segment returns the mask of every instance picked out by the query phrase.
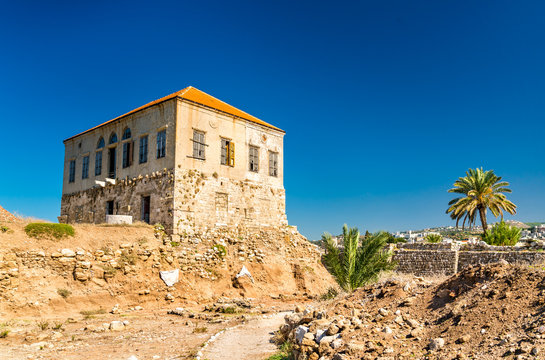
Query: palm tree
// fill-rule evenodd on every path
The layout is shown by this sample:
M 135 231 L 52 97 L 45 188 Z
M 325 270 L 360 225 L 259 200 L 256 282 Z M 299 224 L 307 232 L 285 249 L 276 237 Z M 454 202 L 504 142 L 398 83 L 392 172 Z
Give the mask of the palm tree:
M 485 171 L 481 168 L 467 170 L 465 177 L 460 177 L 454 184 L 454 188 L 447 190 L 451 193 L 461 194 L 463 195 L 450 201 L 446 214 L 450 213 L 451 218 L 456 220 L 456 226 L 458 227 L 459 221 L 463 219 L 462 227 L 464 228 L 467 220 L 469 227 L 474 226 L 477 213 L 480 217 L 484 234 L 486 235 L 487 229 L 487 222 L 486 215 L 488 208 L 496 218 L 500 215 L 503 220 L 503 212 L 505 211 L 511 214 L 516 214 L 516 205 L 507 199 L 504 193 L 511 193 L 508 182 L 502 181 L 501 177 L 496 176 L 492 170 Z
M 326 248 L 326 252 L 323 258 L 324 263 L 327 268 L 335 278 L 339 285 L 346 291 L 350 292 L 372 281 L 377 280 L 381 272 L 391 270 L 395 267 L 395 263 L 391 261 L 391 252 L 383 249 L 387 242 L 388 237 L 387 233 L 383 232 L 367 235 L 360 241 L 360 234 L 357 228 L 348 228 L 346 223 L 343 228 L 343 246 L 339 246 L 335 243 L 330 234 L 323 234 L 322 240 Z

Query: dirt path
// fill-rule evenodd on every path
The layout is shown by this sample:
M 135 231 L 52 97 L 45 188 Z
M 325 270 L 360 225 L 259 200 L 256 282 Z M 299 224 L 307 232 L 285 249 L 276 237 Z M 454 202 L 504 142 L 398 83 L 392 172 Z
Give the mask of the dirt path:
M 270 342 L 273 331 L 277 330 L 284 321 L 284 317 L 287 313 L 278 313 L 269 318 L 258 319 L 250 321 L 249 323 L 227 331 L 223 333 L 203 351 L 202 359 L 215 360 L 223 360 L 227 358 L 241 360 L 259 360 L 264 359 L 278 351 L 276 345 Z

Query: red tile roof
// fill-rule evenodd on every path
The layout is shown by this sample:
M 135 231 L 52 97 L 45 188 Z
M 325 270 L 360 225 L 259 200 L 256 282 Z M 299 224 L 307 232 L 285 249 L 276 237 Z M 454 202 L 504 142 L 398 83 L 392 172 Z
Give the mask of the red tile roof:
M 180 98 L 235 116 L 261 125 L 273 129 L 283 132 L 284 131 L 270 124 L 251 115 L 228 104 L 206 93 L 191 86 L 190 86 L 179 91 L 156 100 L 135 109 L 131 111 L 94 127 L 71 137 L 64 140 L 65 142 L 122 118 L 155 105 L 174 98 Z

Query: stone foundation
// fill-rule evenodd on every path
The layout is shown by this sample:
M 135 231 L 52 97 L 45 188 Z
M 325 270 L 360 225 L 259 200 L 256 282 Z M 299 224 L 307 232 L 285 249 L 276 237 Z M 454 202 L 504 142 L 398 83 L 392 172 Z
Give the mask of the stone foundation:
M 104 187 L 98 186 L 88 190 L 72 194 L 66 194 L 62 196 L 61 205 L 61 216 L 59 220 L 70 223 L 105 223 L 106 219 L 107 201 L 114 201 L 114 215 L 125 215 L 132 216 L 135 221 L 142 219 L 142 196 L 150 196 L 150 211 L 149 222 L 152 224 L 161 223 L 169 233 L 174 229 L 173 217 L 174 171 L 165 169 L 151 174 L 130 179 L 117 180 L 116 185 L 108 184 Z
M 207 174 L 194 170 L 166 170 L 131 179 L 118 180 L 116 184 L 103 187 L 97 187 L 74 194 L 63 195 L 59 221 L 71 223 L 104 223 L 106 219 L 107 201 L 114 201 L 114 215 L 131 215 L 134 221 L 142 220 L 142 197 L 150 196 L 150 212 L 149 223 L 161 223 L 168 234 L 184 234 L 217 227 L 234 228 L 255 228 L 280 227 L 288 225 L 285 210 L 285 192 L 283 188 L 275 188 L 270 185 L 219 177 L 216 173 Z

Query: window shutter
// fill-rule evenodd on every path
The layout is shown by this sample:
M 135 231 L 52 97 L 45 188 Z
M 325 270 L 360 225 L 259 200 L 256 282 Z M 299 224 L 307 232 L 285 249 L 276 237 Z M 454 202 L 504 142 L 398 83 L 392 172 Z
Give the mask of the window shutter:
M 229 165 L 233 167 L 235 166 L 235 146 L 234 142 L 229 142 L 228 150 L 229 152 L 228 156 L 229 158 Z
M 135 145 L 135 141 L 134 140 L 130 143 L 129 156 L 129 165 L 131 165 L 133 164 L 134 150 Z

